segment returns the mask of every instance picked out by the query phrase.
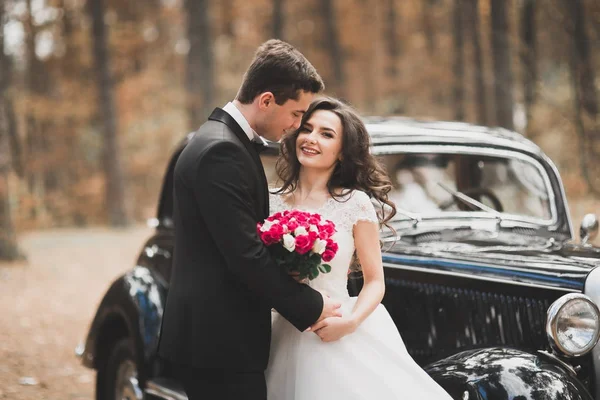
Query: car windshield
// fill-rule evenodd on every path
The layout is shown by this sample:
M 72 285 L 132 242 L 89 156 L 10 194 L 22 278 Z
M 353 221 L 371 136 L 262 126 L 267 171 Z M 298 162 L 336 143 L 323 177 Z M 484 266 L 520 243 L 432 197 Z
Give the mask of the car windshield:
M 417 215 L 432 215 L 454 212 L 471 213 L 482 212 L 482 208 L 465 201 L 465 196 L 456 196 L 457 192 L 502 213 L 520 218 L 548 221 L 552 219 L 552 198 L 546 174 L 537 161 L 518 155 L 501 157 L 481 154 L 458 154 L 433 152 L 435 153 L 411 153 L 378 155 L 378 159 L 384 164 L 392 180 L 394 188 L 389 195 L 391 200 L 401 209 Z M 399 213 L 396 218 L 403 219 L 407 217 Z

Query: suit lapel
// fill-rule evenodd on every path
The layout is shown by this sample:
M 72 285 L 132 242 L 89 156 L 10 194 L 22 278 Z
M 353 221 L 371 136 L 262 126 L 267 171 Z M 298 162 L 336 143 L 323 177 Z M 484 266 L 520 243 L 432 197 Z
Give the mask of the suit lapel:
M 215 108 L 209 118 L 209 120 L 219 121 L 227 125 L 230 129 L 242 143 L 249 153 L 254 161 L 259 172 L 259 184 L 261 188 L 262 198 L 258 198 L 263 215 L 259 216 L 263 219 L 267 217 L 269 213 L 269 206 L 268 202 L 269 198 L 268 193 L 268 185 L 263 166 L 258 153 L 244 131 L 230 114 L 220 108 Z

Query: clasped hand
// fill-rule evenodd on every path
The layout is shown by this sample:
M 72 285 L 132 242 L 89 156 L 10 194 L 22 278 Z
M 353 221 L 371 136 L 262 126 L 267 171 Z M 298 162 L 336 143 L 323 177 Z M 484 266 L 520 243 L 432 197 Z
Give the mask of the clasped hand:
M 318 322 L 311 327 L 311 330 L 319 336 L 323 342 L 331 342 L 336 341 L 349 334 L 354 333 L 356 326 L 353 320 L 347 317 L 341 316 L 343 317 L 328 317 Z
M 307 330 L 315 333 L 325 342 L 329 342 L 338 340 L 344 336 L 353 332 L 356 328 L 354 322 L 349 318 L 343 316 L 340 309 L 341 303 L 334 301 L 325 293 L 321 292 L 323 299 L 323 311 L 318 321 Z

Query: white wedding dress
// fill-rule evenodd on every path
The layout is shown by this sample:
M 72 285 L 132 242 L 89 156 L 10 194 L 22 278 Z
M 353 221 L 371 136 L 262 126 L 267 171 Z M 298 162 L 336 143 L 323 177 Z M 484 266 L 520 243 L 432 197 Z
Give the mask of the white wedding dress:
M 429 400 L 452 399 L 449 395 L 417 365 L 408 353 L 395 325 L 385 307 L 380 304 L 375 310 L 354 332 L 334 342 L 322 342 L 314 332 L 300 332 L 277 312 L 273 313 L 270 360 L 266 373 L 268 400 L 376 400 L 409 399 Z M 360 191 L 347 192 L 342 202 L 331 199 L 319 209 L 299 208 L 304 211 L 315 212 L 335 223 L 337 231 L 333 238 L 340 247 L 334 259 L 330 263 L 333 269 L 327 274 L 321 274 L 309 283 L 311 287 L 325 291 L 334 299 L 342 303 L 342 312 L 345 316 L 351 313 L 357 298 L 349 296 L 347 289 L 347 274 L 354 252 L 353 225 L 360 220 L 378 222 L 375 210 L 367 194 Z M 271 214 L 290 208 L 280 196 L 270 195 Z

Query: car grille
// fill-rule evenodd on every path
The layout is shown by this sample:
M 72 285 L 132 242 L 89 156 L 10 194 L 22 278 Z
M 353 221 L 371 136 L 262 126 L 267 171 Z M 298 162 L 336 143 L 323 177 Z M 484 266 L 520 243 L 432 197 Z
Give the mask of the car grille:
M 386 295 L 383 302 L 393 318 L 412 357 L 419 363 L 426 363 L 466 349 L 493 346 L 509 346 L 532 352 L 549 347 L 545 333 L 546 312 L 554 298 L 539 298 L 514 296 L 472 289 L 466 289 L 434 284 L 387 278 L 386 283 Z M 562 294 L 557 292 L 556 299 Z M 527 288 L 521 291 L 527 294 Z

